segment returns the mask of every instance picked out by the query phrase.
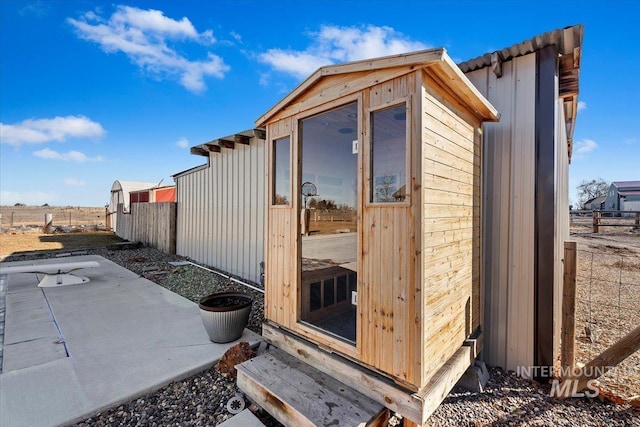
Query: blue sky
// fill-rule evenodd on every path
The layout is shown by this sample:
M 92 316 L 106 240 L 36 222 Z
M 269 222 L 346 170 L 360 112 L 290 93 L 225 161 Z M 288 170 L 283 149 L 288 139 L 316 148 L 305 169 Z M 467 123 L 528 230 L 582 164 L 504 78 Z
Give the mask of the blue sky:
M 640 23 L 640 1 L 612 1 L 354 1 L 126 1 L 119 3 L 68 0 L 50 1 L 1 0 L 0 11 L 0 204 L 104 206 L 114 180 L 173 183 L 170 175 L 203 163 L 205 158 L 188 154 L 191 146 L 252 127 L 255 120 L 321 65 L 434 47 L 445 47 L 454 61 L 466 60 L 513 44 L 550 30 L 580 23 L 585 24 L 580 81 L 580 107 L 574 136 L 575 148 L 570 173 L 571 198 L 575 200 L 575 187 L 581 180 L 601 177 L 608 181 L 640 180 L 640 111 L 638 107 L 640 50 L 636 31 Z

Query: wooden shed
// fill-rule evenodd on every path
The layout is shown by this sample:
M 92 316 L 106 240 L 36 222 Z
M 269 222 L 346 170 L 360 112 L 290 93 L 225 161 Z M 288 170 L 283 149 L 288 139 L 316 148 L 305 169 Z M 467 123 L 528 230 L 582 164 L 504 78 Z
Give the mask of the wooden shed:
M 328 373 L 376 401 L 421 425 L 482 348 L 482 317 L 481 214 L 482 122 L 498 120 L 498 112 L 480 93 L 441 48 L 321 68 L 255 122 L 265 128 L 268 145 L 265 283 L 265 312 L 264 337 L 278 347 Z

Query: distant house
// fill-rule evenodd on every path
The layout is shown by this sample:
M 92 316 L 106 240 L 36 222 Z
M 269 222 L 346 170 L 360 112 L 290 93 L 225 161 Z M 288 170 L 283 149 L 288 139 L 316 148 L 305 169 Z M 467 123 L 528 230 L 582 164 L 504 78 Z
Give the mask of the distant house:
M 606 196 L 604 195 L 587 200 L 583 205 L 583 209 L 588 210 L 599 210 L 603 209 L 603 206 Z
M 604 202 L 604 210 L 636 211 L 640 211 L 640 181 L 621 181 L 617 182 L 613 182 L 610 186 Z

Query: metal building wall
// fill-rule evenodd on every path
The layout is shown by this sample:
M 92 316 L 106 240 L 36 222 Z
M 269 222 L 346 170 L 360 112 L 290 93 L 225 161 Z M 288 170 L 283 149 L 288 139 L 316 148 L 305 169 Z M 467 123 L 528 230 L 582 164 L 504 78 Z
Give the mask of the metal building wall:
M 564 244 L 570 237 L 569 186 L 569 159 L 566 129 L 564 125 L 565 119 L 563 104 L 563 100 L 559 98 L 557 102 L 556 137 L 556 189 L 555 234 L 554 251 L 555 255 L 554 284 L 554 331 L 553 354 L 557 356 L 560 350 L 562 304 Z
M 484 359 L 488 364 L 515 370 L 517 366 L 533 366 L 534 344 L 534 313 L 535 247 L 534 243 L 535 145 L 536 53 L 513 59 L 502 64 L 502 75 L 499 79 L 488 66 L 465 74 L 485 97 L 497 108 L 501 115 L 499 123 L 488 123 L 484 125 L 484 147 L 483 252 L 484 256 L 483 267 L 485 295 L 484 326 L 485 341 Z
M 210 152 L 208 167 L 198 168 L 175 176 L 177 187 L 177 238 L 176 246 L 177 254 L 189 257 L 197 262 L 205 264 L 255 283 L 260 283 L 260 264 L 264 259 L 265 183 L 266 152 L 264 140 L 252 138 L 249 145 L 236 144 L 234 149 L 222 148 L 220 153 Z

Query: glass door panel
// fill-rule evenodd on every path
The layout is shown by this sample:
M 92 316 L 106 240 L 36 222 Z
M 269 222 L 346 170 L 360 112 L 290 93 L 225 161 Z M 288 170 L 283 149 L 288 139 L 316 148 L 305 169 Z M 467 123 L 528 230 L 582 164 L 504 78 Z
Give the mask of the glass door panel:
M 300 126 L 300 139 L 302 166 L 300 191 L 302 196 L 301 229 L 301 269 L 302 275 L 301 296 L 301 321 L 339 339 L 355 344 L 356 336 L 356 306 L 352 304 L 352 295 L 357 289 L 357 232 L 358 178 L 357 174 L 358 156 L 358 111 L 357 102 L 302 120 Z

